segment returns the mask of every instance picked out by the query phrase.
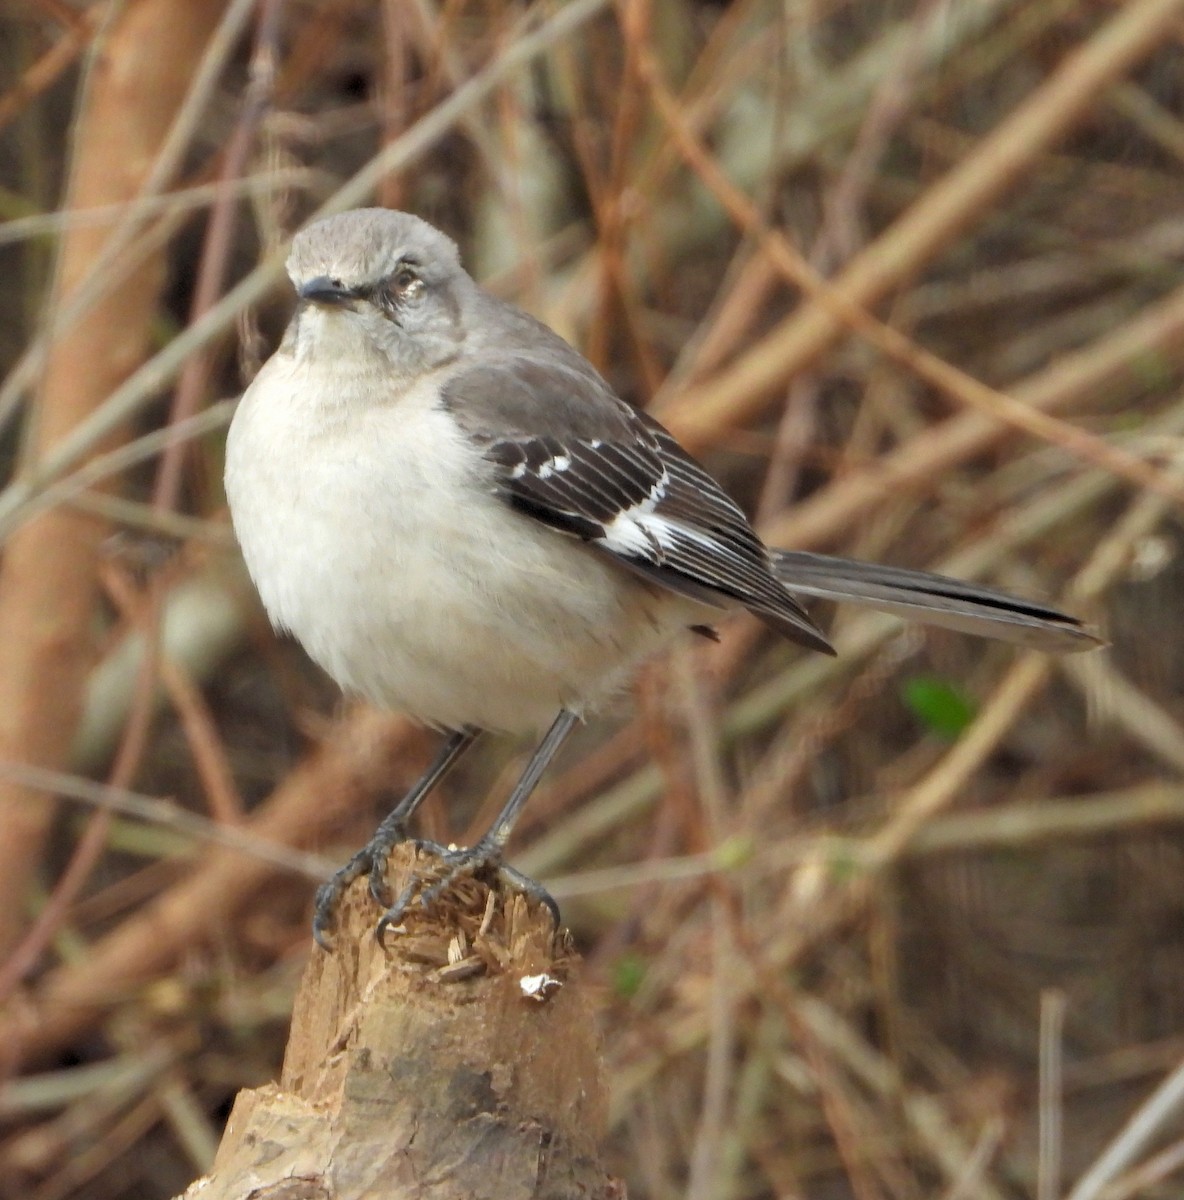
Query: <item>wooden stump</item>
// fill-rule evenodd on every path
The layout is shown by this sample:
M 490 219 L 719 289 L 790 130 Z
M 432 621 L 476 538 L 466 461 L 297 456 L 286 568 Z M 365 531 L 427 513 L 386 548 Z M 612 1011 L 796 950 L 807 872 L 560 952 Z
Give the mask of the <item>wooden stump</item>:
M 280 1083 L 238 1094 L 211 1175 L 195 1183 L 185 1195 L 210 1200 L 559 1200 L 624 1200 L 624 1188 L 605 1173 L 597 1154 L 605 1120 L 604 1085 L 593 1012 L 575 976 L 576 964 L 566 934 L 552 935 L 549 915 L 529 908 L 521 896 L 497 893 L 474 881 L 461 882 L 427 912 L 415 907 L 399 932 L 388 932 L 385 948 L 372 935 L 378 914 L 362 880 L 348 890 L 340 909 L 333 954 L 314 947 L 296 999 L 290 1037 Z M 401 846 L 392 855 L 389 877 L 396 895 L 416 860 L 413 849 Z

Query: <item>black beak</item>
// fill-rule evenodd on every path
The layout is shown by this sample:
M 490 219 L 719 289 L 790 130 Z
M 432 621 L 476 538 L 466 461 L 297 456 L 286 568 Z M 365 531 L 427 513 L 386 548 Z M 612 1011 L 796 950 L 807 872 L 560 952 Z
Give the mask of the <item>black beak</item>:
M 302 300 L 328 307 L 348 307 L 360 295 L 356 290 L 347 287 L 338 279 L 326 276 L 320 276 L 309 280 L 299 288 L 299 294 Z

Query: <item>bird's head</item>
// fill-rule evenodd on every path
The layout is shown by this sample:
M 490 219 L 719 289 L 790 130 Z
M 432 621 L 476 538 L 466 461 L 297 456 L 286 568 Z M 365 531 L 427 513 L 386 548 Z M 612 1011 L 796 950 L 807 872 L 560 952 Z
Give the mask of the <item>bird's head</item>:
M 411 214 L 385 209 L 360 209 L 316 221 L 296 235 L 287 263 L 287 271 L 301 302 L 288 334 L 293 353 L 361 352 L 384 359 L 384 368 L 411 378 L 453 360 L 465 335 L 464 308 L 475 286 L 461 265 L 455 243 L 428 223 Z

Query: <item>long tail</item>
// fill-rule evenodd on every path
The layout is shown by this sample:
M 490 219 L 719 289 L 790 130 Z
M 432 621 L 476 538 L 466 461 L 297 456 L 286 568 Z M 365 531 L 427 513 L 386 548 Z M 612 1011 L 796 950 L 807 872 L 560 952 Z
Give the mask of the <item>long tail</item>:
M 773 564 L 778 578 L 792 594 L 858 604 L 927 624 L 1053 652 L 1072 652 L 1096 648 L 1103 641 L 1075 618 L 1043 604 L 932 573 L 884 566 L 808 552 L 773 550 Z

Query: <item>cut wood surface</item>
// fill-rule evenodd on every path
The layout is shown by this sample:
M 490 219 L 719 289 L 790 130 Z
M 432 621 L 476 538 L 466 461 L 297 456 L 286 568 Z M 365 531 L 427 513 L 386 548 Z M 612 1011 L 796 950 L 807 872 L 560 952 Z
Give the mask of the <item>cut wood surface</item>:
M 594 1018 L 565 931 L 554 935 L 549 913 L 466 879 L 428 910 L 417 907 L 381 945 L 372 932 L 379 913 L 362 880 L 354 883 L 343 901 L 332 954 L 314 948 L 298 994 L 280 1082 L 238 1094 L 212 1173 L 186 1193 L 210 1200 L 316 1197 L 326 1200 L 480 1200 L 564 1200 L 624 1197 L 623 1190 L 599 1164 L 598 1147 L 606 1122 L 606 1097 Z M 391 858 L 392 881 L 397 892 L 416 861 L 416 850 L 400 846 Z

